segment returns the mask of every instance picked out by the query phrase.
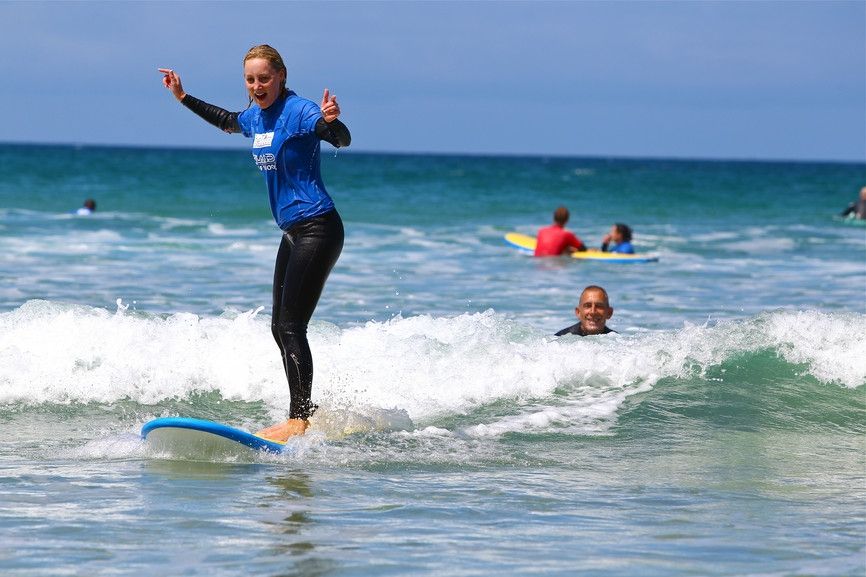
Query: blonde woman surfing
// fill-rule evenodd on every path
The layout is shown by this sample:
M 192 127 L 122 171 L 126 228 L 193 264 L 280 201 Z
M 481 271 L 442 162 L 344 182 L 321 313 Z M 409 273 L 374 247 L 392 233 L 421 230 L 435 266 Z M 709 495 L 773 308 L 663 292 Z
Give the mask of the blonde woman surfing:
M 257 435 L 279 441 L 305 432 L 316 406 L 311 401 L 313 366 L 307 335 L 307 327 L 329 274 L 341 253 L 344 237 L 343 223 L 323 183 L 320 170 L 320 143 L 323 139 L 336 147 L 348 146 L 352 140 L 347 128 L 339 119 L 340 109 L 335 96 L 325 89 L 320 105 L 300 97 L 286 87 L 287 70 L 279 53 L 267 44 L 251 48 L 244 58 L 244 77 L 250 100 L 249 108 L 241 112 L 230 112 L 195 98 L 185 92 L 178 74 L 172 69 L 160 69 L 165 87 L 186 107 L 210 123 L 228 133 L 240 133 L 253 140 L 252 155 L 266 182 L 272 214 L 283 234 L 276 258 L 273 285 L 272 333 L 280 350 L 291 396 L 288 420 L 259 431 Z

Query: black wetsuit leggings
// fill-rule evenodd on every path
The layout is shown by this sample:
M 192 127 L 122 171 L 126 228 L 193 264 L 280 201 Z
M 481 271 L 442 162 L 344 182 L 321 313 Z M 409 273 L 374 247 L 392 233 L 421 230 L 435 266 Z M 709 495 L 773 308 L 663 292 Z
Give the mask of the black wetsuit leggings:
M 291 395 L 289 418 L 307 419 L 317 407 L 310 402 L 313 376 L 313 362 L 307 338 L 307 327 L 330 272 L 340 255 L 344 240 L 343 222 L 335 210 L 301 222 L 284 232 L 276 260 L 273 287 L 272 333 L 280 349 Z

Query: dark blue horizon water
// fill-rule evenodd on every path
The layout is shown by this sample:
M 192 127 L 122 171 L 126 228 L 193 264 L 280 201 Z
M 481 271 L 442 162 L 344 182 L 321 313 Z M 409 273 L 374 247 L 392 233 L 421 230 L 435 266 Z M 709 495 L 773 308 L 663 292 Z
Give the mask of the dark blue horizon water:
M 0 464 L 5 497 L 0 500 L 0 572 L 4 575 L 490 575 L 863 575 L 866 557 L 866 229 L 834 218 L 866 183 L 866 164 L 393 154 L 323 151 L 323 176 L 347 227 L 346 245 L 309 328 L 316 369 L 313 398 L 320 406 L 308 435 L 291 443 L 287 454 L 203 462 L 174 460 L 143 445 L 137 432 L 151 418 L 176 415 L 211 419 L 252 430 L 284 417 L 289 396 L 269 327 L 270 282 L 279 233 L 270 217 L 263 180 L 245 151 L 78 146 L 0 145 Z M 526 257 L 503 243 L 509 230 L 533 234 L 561 203 L 571 209 L 569 228 L 594 246 L 615 221 L 633 226 L 637 251 L 658 254 L 658 263 L 624 265 Z M 575 322 L 573 311 L 580 289 L 590 283 L 605 286 L 611 295 L 613 336 L 555 339 L 552 333 Z M 85 218 L 71 214 L 89 196 L 97 200 L 97 212 Z

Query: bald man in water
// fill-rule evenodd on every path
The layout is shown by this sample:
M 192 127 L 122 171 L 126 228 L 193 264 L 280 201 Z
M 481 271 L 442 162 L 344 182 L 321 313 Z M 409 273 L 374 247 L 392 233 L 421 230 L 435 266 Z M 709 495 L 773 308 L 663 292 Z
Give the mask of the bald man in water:
M 578 306 L 574 310 L 580 322 L 557 332 L 555 336 L 571 335 L 586 336 L 616 332 L 606 326 L 606 322 L 612 317 L 613 309 L 610 305 L 608 295 L 604 288 L 594 285 L 590 285 L 585 288 L 581 294 Z

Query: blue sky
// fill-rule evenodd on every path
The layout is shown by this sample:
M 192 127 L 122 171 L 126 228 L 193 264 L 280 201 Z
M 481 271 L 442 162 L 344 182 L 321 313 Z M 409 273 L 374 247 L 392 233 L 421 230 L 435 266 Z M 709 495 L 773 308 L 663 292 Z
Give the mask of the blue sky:
M 161 85 L 156 67 L 172 67 L 180 73 L 188 93 L 231 110 L 242 110 L 247 104 L 241 75 L 243 55 L 252 44 L 269 43 L 281 52 L 289 69 L 289 87 L 318 102 L 325 86 L 338 96 L 356 151 L 370 151 L 758 159 L 866 160 L 866 2 L 246 2 L 6 2 L 0 2 L 0 62 L 4 80 L 0 88 L 0 108 L 5 112 L 0 141 L 15 142 L 222 147 L 246 147 L 243 137 L 224 135 L 179 106 Z

